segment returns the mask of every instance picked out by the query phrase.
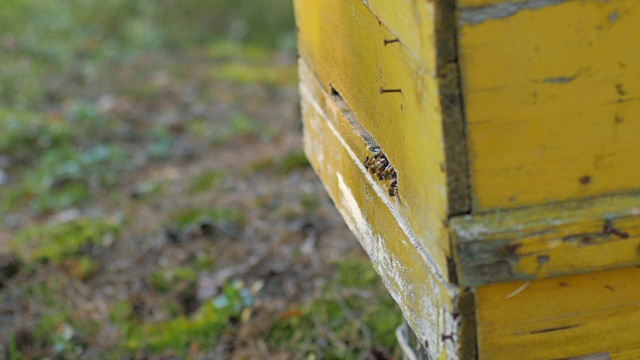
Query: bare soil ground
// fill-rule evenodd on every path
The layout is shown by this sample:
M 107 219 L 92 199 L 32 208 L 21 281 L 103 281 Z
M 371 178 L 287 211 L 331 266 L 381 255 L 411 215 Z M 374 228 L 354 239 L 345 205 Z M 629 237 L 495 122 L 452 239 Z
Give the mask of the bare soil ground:
M 0 196 L 15 200 L 4 208 L 0 233 L 0 358 L 23 359 L 39 358 L 236 359 L 396 358 L 392 330 L 401 317 L 376 278 L 355 238 L 349 232 L 302 153 L 300 116 L 295 76 L 295 58 L 287 54 L 271 54 L 257 65 L 252 59 L 216 57 L 200 51 L 141 56 L 126 62 L 113 62 L 93 73 L 45 74 L 41 83 L 51 94 L 38 111 L 47 123 L 67 124 L 76 117 L 88 116 L 101 126 L 71 125 L 72 151 L 89 155 L 100 144 L 125 151 L 106 168 L 89 168 L 77 178 L 60 176 L 44 193 L 22 191 L 20 187 L 56 146 L 36 148 L 24 161 L 17 157 L 17 150 L 6 145 L 0 157 L 0 169 L 6 180 L 0 184 Z M 40 203 L 77 182 L 90 190 L 81 200 Z M 245 64 L 242 78 L 231 70 L 229 64 Z M 110 181 L 92 179 L 103 170 Z M 69 160 L 54 165 L 54 169 L 64 169 Z M 5 41 L 5 52 L 13 46 Z

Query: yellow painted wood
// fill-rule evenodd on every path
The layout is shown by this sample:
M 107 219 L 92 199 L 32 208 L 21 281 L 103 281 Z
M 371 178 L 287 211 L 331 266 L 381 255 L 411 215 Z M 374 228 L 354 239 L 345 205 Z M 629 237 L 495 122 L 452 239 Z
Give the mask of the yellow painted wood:
M 338 96 L 332 96 L 322 89 L 302 59 L 299 66 L 301 79 L 300 90 L 303 116 L 305 152 L 341 214 L 368 254 L 390 293 L 398 303 L 409 323 L 423 343 L 428 343 L 428 349 L 433 358 L 442 359 L 465 357 L 466 351 L 474 351 L 473 339 L 463 333 L 462 320 L 469 311 L 461 308 L 465 300 L 460 289 L 449 283 L 429 255 L 421 245 L 400 211 L 401 206 L 397 199 L 389 197 L 383 187 L 365 169 L 360 159 L 366 154 L 363 138 L 352 125 L 358 121 Z
M 455 57 L 454 22 L 453 0 L 424 1 L 420 0 L 397 1 L 377 0 L 366 0 L 365 4 L 394 36 L 390 40 L 397 39 L 423 63 L 428 74 L 436 78 L 443 67 L 449 62 L 454 61 Z
M 605 271 L 594 273 L 531 281 L 524 289 L 520 281 L 483 286 L 476 289 L 478 351 L 479 359 L 515 359 L 519 360 L 538 359 L 636 359 L 640 358 L 640 344 L 638 331 L 640 324 L 640 270 L 636 267 Z M 514 293 L 520 287 L 520 293 Z
M 640 193 L 640 104 L 640 36 L 640 2 L 636 0 L 405 0 L 294 0 L 299 39 L 301 92 L 306 153 L 342 215 L 366 251 L 389 290 L 420 340 L 424 340 L 433 359 L 474 359 L 477 343 L 478 359 L 639 359 L 640 289 Z M 372 143 L 378 144 L 397 172 L 399 196 L 389 196 L 385 185 L 368 173 L 363 163 Z M 459 91 L 464 97 L 464 110 L 460 106 Z
M 467 153 L 459 85 L 459 72 L 456 59 L 455 22 L 455 7 L 454 0 L 436 0 L 432 1 L 412 0 L 396 2 L 384 0 L 368 0 L 363 2 L 386 29 L 394 36 L 390 39 L 384 39 L 385 46 L 395 46 L 397 40 L 408 51 L 414 55 L 419 63 L 423 64 L 427 75 L 436 80 L 439 85 L 439 101 L 441 105 L 442 133 L 444 145 L 448 195 L 449 215 L 451 216 L 468 212 L 470 206 L 468 178 Z
M 546 206 L 494 213 L 456 217 L 451 220 L 452 237 L 457 254 L 456 259 L 459 284 L 463 286 L 476 286 L 494 282 L 518 279 L 532 279 L 594 271 L 640 264 L 640 194 L 554 204 Z
M 299 51 L 326 92 L 337 91 L 357 116 L 361 124 L 374 138 L 395 168 L 398 176 L 398 212 L 402 214 L 423 248 L 433 259 L 438 269 L 448 281 L 447 259 L 450 255 L 450 247 L 446 222 L 449 212 L 449 189 L 447 177 L 448 164 L 445 160 L 442 111 L 440 93 L 443 79 L 430 76 L 426 65 L 415 57 L 402 42 L 386 44 L 384 40 L 393 39 L 393 35 L 375 15 L 359 0 L 296 0 L 294 4 L 298 29 Z M 362 161 L 367 154 L 361 152 Z M 456 168 L 452 164 L 450 174 Z
M 501 5 L 504 1 L 468 1 L 460 1 L 461 6 L 495 5 L 460 10 L 459 52 L 465 107 L 473 204 L 473 212 L 529 206 L 640 190 L 640 143 L 637 136 L 640 131 L 640 36 L 640 3 L 636 0 L 586 1 L 526 1 L 514 8 Z

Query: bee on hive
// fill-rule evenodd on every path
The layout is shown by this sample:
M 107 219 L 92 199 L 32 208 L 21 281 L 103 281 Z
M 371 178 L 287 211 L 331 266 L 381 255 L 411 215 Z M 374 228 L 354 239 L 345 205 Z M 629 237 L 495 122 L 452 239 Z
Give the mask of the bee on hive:
M 391 181 L 391 182 L 388 189 L 388 195 L 394 197 L 395 195 L 396 197 L 398 192 L 397 179 L 395 179 Z
M 398 191 L 397 178 L 397 174 L 394 168 L 379 147 L 370 147 L 369 149 L 373 154 L 373 156 L 366 156 L 363 162 L 363 164 L 368 172 L 376 177 L 379 181 L 386 180 L 387 182 L 389 196 L 397 196 Z

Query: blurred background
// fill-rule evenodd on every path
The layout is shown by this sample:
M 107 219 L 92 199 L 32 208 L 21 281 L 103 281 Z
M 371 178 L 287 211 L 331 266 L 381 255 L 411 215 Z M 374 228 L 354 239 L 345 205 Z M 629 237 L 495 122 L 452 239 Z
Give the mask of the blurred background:
M 87 358 L 148 359 L 392 359 L 400 357 L 393 331 L 402 319 L 354 237 L 341 220 L 303 154 L 297 89 L 295 28 L 290 0 L 229 0 L 1 0 L 0 5 L 0 359 L 66 359 Z

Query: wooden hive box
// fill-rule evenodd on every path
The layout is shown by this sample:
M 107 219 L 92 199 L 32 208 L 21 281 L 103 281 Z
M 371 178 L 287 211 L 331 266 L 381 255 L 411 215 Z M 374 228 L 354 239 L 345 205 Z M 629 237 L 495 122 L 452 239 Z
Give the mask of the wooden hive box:
M 299 70 L 306 153 L 348 225 L 356 235 L 420 341 L 433 359 L 640 359 L 640 0 L 294 0 L 300 53 Z

